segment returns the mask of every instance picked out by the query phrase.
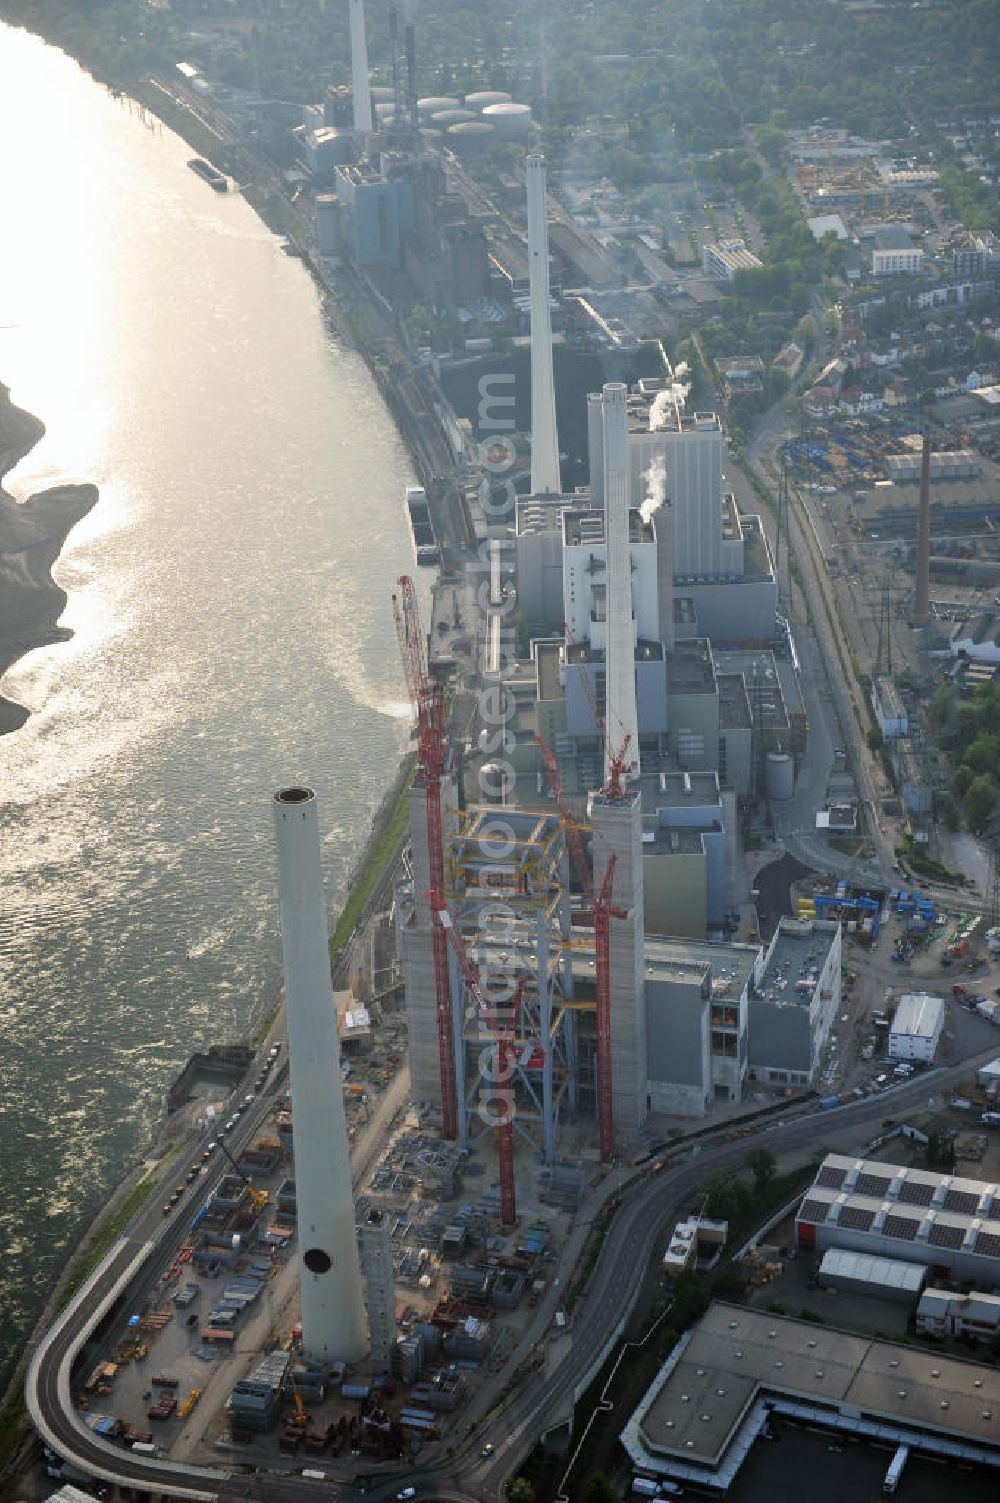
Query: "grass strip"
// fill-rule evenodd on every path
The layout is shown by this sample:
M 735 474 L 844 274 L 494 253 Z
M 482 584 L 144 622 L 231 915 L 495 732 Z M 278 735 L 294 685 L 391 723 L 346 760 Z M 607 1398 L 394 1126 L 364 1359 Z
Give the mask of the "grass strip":
M 412 769 L 402 785 L 391 813 L 380 835 L 373 843 L 362 867 L 354 881 L 330 941 L 331 959 L 335 965 L 341 951 L 355 928 L 373 891 L 396 852 L 405 834 L 408 820 L 408 806 L 407 797 L 413 774 Z

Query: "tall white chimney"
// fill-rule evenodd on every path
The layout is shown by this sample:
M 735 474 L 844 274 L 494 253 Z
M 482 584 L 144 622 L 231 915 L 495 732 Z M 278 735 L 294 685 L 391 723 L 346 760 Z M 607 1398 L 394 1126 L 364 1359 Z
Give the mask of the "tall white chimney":
M 372 133 L 373 125 L 363 0 L 350 0 L 350 36 L 352 67 L 353 118 L 354 130 L 359 133 Z
M 553 367 L 551 324 L 549 300 L 549 257 L 546 212 L 546 179 L 544 157 L 532 154 L 527 157 L 527 207 L 531 341 L 531 494 L 560 493 L 561 487 Z
M 357 1241 L 338 1040 L 332 995 L 328 933 L 321 870 L 316 797 L 310 788 L 292 787 L 277 791 L 273 800 L 279 867 L 281 925 L 292 1107 L 303 1350 L 309 1359 L 322 1365 L 359 1360 L 368 1346 Z
M 606 557 L 607 623 L 606 679 L 607 691 L 605 771 L 609 776 L 611 756 L 619 752 L 626 734 L 631 736 L 628 761 L 633 764 L 632 775 L 638 773 L 639 757 L 635 670 L 635 627 L 633 619 L 629 527 L 630 476 L 626 418 L 627 387 L 622 383 L 608 383 L 603 386 L 604 420 L 603 438 Z

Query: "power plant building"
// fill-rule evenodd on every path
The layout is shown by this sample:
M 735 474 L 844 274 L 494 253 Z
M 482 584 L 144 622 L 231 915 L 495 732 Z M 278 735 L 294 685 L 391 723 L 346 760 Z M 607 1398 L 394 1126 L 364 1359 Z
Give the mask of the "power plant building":
M 820 1066 L 822 1052 L 841 1003 L 842 934 L 839 921 L 780 919 L 768 948 L 758 987 L 750 1002 L 750 1078 L 773 1085 L 806 1086 L 814 1083 Z

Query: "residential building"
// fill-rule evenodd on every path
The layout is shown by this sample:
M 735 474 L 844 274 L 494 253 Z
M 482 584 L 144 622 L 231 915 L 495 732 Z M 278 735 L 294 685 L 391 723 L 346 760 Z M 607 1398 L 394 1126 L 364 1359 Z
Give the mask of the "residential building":
M 918 275 L 923 271 L 924 257 L 923 250 L 916 246 L 908 232 L 901 225 L 886 225 L 875 232 L 873 239 L 871 270 L 875 278 L 902 275 Z

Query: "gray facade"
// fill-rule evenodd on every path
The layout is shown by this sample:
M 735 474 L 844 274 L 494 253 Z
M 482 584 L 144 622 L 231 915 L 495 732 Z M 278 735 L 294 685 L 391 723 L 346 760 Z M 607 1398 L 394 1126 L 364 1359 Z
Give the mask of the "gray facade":
M 646 1020 L 647 1062 L 650 1106 L 653 1111 L 690 1115 L 703 1115 L 711 1100 L 711 1032 L 710 1021 L 711 971 L 706 963 L 664 962 L 650 965 L 646 981 Z

